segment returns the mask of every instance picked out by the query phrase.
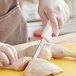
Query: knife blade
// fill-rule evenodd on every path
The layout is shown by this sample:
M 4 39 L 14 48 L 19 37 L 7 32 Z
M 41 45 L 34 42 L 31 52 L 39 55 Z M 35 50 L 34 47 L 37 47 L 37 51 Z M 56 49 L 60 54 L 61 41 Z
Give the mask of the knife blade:
M 53 32 L 52 33 L 52 29 L 50 21 L 49 20 L 44 30 L 43 31 L 42 36 L 41 34 L 42 40 L 40 42 L 36 51 L 33 58 L 37 58 L 42 48 L 45 43 L 53 41 L 52 40 L 52 36 L 51 36 Z

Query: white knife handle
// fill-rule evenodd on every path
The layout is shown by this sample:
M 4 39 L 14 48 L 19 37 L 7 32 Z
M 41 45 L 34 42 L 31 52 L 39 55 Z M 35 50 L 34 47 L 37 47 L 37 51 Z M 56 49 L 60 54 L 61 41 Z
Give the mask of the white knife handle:
M 47 41 L 51 42 L 52 40 L 52 32 L 53 34 L 51 24 L 49 20 L 45 28 L 46 29 L 44 29 L 42 34 L 41 37 L 46 39 Z

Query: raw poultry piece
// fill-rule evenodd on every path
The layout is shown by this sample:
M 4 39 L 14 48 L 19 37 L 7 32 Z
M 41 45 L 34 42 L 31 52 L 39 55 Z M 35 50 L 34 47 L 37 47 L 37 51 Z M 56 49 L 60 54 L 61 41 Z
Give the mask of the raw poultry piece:
M 52 55 L 55 59 L 56 58 L 69 57 L 71 57 L 76 58 L 76 52 L 73 52 L 61 46 L 54 44 L 52 44 L 51 49 Z
M 56 74 L 61 72 L 64 70 L 62 69 L 56 65 L 52 63 L 42 59 L 36 58 L 32 59 L 29 57 L 23 57 L 19 59 L 17 60 L 19 61 L 17 61 L 11 65 L 7 67 L 1 67 L 3 68 L 17 70 L 21 71 L 22 70 L 26 70 L 24 72 L 25 76 L 44 76 L 52 74 Z
M 52 53 L 50 49 L 50 44 L 48 43 L 49 44 L 45 44 L 41 50 L 40 54 L 39 54 L 38 58 L 46 59 L 47 60 L 48 59 L 49 61 L 52 57 Z M 26 49 L 25 52 L 25 56 L 29 57 L 27 56 L 32 57 L 33 57 L 37 49 L 37 48 L 36 44 L 35 46 L 32 46 Z
M 54 44 L 46 43 L 48 44 L 45 44 L 41 50 L 41 51 L 38 57 L 43 59 L 50 60 L 53 58 L 57 58 L 68 57 L 72 57 L 76 58 L 76 53 L 73 52 L 61 46 Z M 27 48 L 23 51 L 20 51 L 22 52 L 18 55 L 21 57 L 23 56 L 24 58 L 24 56 L 29 57 L 33 57 L 36 51 L 37 47 L 37 45 L 33 46 Z M 22 55 L 22 53 L 23 53 L 23 54 Z M 21 55 L 20 56 L 20 54 L 21 54 Z
M 19 59 L 14 63 L 7 67 L 1 67 L 4 68 L 8 69 L 19 70 L 20 71 L 25 69 L 31 59 L 30 57 L 23 57 Z
M 53 74 L 55 74 L 59 73 L 63 71 L 63 69 L 62 69 L 56 65 L 52 63 L 42 59 L 37 58 L 33 58 L 35 59 L 32 59 L 26 68 L 24 72 L 25 72 L 25 76 L 45 76 Z
M 52 56 L 52 53 L 50 49 L 50 44 L 48 43 L 49 44 L 45 44 L 41 50 L 40 54 L 39 54 L 38 58 L 46 59 L 47 61 L 47 59 L 50 60 L 51 60 Z M 19 59 L 21 57 L 26 57 L 24 56 L 29 57 L 33 57 L 37 49 L 37 45 L 33 45 L 35 46 L 31 46 L 22 51 L 18 52 Z

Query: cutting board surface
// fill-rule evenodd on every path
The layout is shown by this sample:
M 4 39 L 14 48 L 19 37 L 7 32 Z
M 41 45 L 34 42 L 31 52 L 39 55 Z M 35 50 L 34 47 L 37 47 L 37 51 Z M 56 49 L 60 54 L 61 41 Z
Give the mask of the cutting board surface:
M 55 59 L 50 61 L 56 64 L 65 70 L 64 71 L 64 72 L 57 75 L 49 75 L 52 76 L 76 76 L 76 59 L 70 58 L 64 58 L 60 59 Z M 0 76 L 24 76 L 24 72 L 22 71 L 17 71 L 4 69 L 0 69 Z M 76 44 L 67 43 L 64 43 L 60 45 L 66 48 L 75 52 L 76 50 Z

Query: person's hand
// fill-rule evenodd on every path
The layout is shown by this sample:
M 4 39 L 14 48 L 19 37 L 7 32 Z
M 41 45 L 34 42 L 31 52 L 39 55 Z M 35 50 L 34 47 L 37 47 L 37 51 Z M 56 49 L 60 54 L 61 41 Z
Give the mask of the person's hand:
M 18 59 L 16 50 L 15 49 L 12 45 L 1 43 L 0 44 L 0 67 L 7 66 L 13 63 Z
M 52 29 L 55 35 L 58 35 L 59 34 L 59 30 L 69 18 L 69 10 L 68 6 L 65 2 L 64 0 L 39 0 L 39 7 L 38 12 L 41 18 L 42 22 L 44 26 L 47 24 L 47 23 L 49 19 L 52 25 Z

